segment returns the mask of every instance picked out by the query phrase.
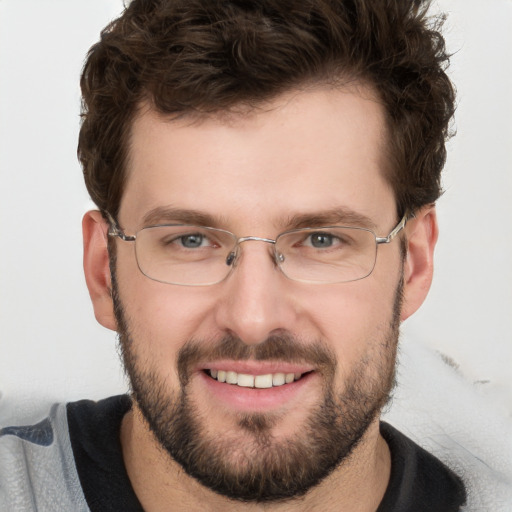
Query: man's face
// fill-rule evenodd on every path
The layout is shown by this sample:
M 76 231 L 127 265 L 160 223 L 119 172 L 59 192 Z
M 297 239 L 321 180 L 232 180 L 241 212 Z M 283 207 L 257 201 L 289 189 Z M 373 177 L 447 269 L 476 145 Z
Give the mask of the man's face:
M 133 244 L 118 241 L 114 284 L 118 322 L 124 356 L 137 404 L 159 441 L 191 476 L 220 493 L 243 500 L 271 500 L 304 493 L 341 463 L 376 422 L 376 415 L 388 396 L 392 382 L 400 310 L 402 261 L 399 241 L 380 247 L 374 272 L 364 280 L 334 284 L 307 284 L 287 279 L 272 260 L 270 244 L 252 241 L 243 243 L 236 267 L 225 280 L 215 285 L 192 287 L 164 284 L 145 277 L 138 269 Z M 127 184 L 117 221 L 131 235 L 147 225 L 144 219 L 151 211 L 151 224 L 188 223 L 190 218 L 209 218 L 214 226 L 237 234 L 275 239 L 279 233 L 297 227 L 343 224 L 373 227 L 379 237 L 387 235 L 397 222 L 394 194 L 383 177 L 384 118 L 382 108 L 368 91 L 320 89 L 286 95 L 251 113 L 169 121 L 147 109 L 133 124 Z M 288 374 L 296 374 L 297 380 L 269 388 L 249 388 L 215 380 L 210 370 L 257 376 Z

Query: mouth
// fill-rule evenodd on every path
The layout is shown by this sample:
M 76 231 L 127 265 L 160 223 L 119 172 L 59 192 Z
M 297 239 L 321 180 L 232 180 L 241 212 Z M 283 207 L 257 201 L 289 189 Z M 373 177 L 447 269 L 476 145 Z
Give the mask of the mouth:
M 316 369 L 310 364 L 272 361 L 225 361 L 206 362 L 196 370 L 204 388 L 200 392 L 201 399 L 206 401 L 209 405 L 215 403 L 221 405 L 224 410 L 243 412 L 268 412 L 300 405 L 308 394 L 315 392 L 320 378 Z
M 240 373 L 230 370 L 207 369 L 205 372 L 209 377 L 221 383 L 225 383 L 245 388 L 269 389 L 270 388 L 281 387 L 299 380 L 311 372 L 299 373 L 285 373 L 281 372 L 261 374 L 256 375 L 245 373 Z

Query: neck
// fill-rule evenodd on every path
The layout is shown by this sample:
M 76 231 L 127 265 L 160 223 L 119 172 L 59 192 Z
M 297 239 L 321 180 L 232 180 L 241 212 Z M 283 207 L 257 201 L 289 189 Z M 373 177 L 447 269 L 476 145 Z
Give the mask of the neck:
M 376 510 L 385 492 L 389 479 L 391 464 L 389 449 L 379 432 L 379 423 L 377 418 L 371 425 L 348 459 L 328 477 L 301 498 L 284 502 L 259 504 L 245 503 L 228 499 L 206 488 L 184 472 L 182 468 L 161 447 L 149 429 L 140 412 L 134 403 L 133 409 L 124 417 L 121 428 L 121 441 L 124 460 L 128 475 L 135 492 L 144 509 L 149 512 L 164 510 L 169 503 L 179 504 L 182 509 L 193 511 L 219 512 L 268 510 L 277 512 L 320 511 L 324 512 L 344 510 L 344 511 L 371 512 Z

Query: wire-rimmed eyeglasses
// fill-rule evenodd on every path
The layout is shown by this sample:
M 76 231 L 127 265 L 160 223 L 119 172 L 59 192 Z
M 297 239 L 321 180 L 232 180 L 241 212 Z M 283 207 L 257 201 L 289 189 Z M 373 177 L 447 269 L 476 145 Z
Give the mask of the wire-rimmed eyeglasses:
M 294 229 L 281 233 L 274 239 L 252 236 L 238 237 L 229 231 L 211 227 L 177 224 L 163 224 L 144 227 L 133 235 L 126 234 L 109 214 L 109 236 L 117 237 L 126 242 L 134 242 L 136 259 L 140 271 L 149 278 L 162 283 L 189 286 L 199 286 L 212 285 L 223 281 L 233 270 L 241 253 L 241 243 L 256 241 L 271 244 L 273 261 L 288 279 L 308 283 L 339 283 L 360 280 L 370 275 L 375 267 L 378 245 L 390 243 L 404 227 L 410 216 L 406 213 L 386 237 L 379 237 L 371 229 L 348 226 L 334 226 Z

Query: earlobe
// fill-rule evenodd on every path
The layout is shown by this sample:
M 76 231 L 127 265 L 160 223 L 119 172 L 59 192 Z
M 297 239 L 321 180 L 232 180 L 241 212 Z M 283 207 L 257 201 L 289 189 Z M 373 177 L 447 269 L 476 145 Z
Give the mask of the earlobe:
M 413 314 L 425 300 L 431 285 L 433 274 L 433 255 L 438 236 L 438 227 L 435 207 L 432 205 L 424 207 L 417 212 L 415 218 L 409 221 L 406 228 L 407 244 L 407 254 L 404 267 L 404 301 L 402 309 L 401 320 L 403 321 Z
M 111 295 L 111 279 L 109 265 L 109 259 L 107 246 L 108 238 L 108 226 L 104 220 L 100 212 L 94 210 L 86 213 L 83 218 L 82 225 L 84 249 L 83 263 L 86 281 L 89 292 L 93 305 L 95 316 L 98 322 L 105 327 L 112 330 L 116 330 L 116 324 Z

